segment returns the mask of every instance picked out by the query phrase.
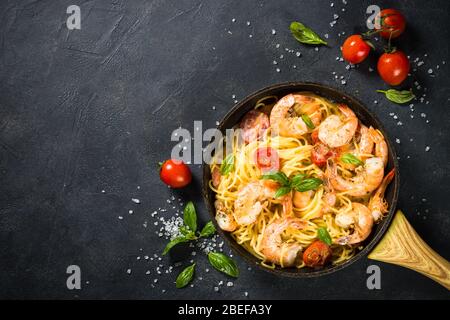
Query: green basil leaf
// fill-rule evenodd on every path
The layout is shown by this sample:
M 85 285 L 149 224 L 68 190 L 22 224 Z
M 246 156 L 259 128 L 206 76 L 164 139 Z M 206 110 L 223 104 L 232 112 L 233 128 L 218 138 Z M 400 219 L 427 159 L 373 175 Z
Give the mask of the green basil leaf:
M 408 102 L 415 98 L 415 96 L 412 90 L 403 90 L 401 91 L 393 89 L 388 89 L 390 90 L 377 90 L 377 92 L 382 93 L 384 93 L 387 99 L 395 103 L 399 104 L 403 104 Z
M 212 222 L 210 220 L 203 228 L 200 233 L 200 237 L 206 237 L 210 236 L 214 234 L 216 230 Z
M 314 31 L 307 27 L 303 24 L 299 22 L 292 22 L 290 25 L 290 30 L 295 39 L 300 42 L 306 44 L 322 44 L 327 45 L 327 42 L 321 39 Z
M 236 264 L 232 259 L 225 255 L 221 253 L 217 252 L 209 252 L 208 257 L 208 259 L 210 263 L 215 269 L 228 275 L 236 278 L 239 276 L 239 272 L 238 268 Z
M 181 271 L 176 280 L 176 287 L 178 288 L 182 288 L 186 286 L 192 281 L 194 274 L 195 270 L 195 266 L 196 264 L 195 263 L 190 266 L 186 267 L 183 271 Z
M 234 155 L 230 153 L 223 161 L 220 167 L 220 171 L 221 175 L 228 175 L 234 168 Z
M 271 180 L 277 181 L 278 182 L 283 186 L 289 186 L 290 183 L 288 177 L 283 172 L 279 171 L 280 172 L 265 174 L 260 177 L 260 179 Z
M 316 190 L 323 182 L 321 179 L 317 178 L 309 178 L 301 181 L 301 182 L 294 186 L 295 190 L 300 191 L 298 192 L 303 192 L 311 190 Z
M 184 224 L 194 233 L 197 229 L 197 216 L 195 208 L 191 200 L 186 205 L 184 209 Z
M 162 255 L 166 255 L 174 246 L 180 243 L 184 243 L 189 241 L 191 240 L 189 237 L 185 236 L 180 236 L 171 240 L 166 246 L 162 254 Z
M 295 186 L 299 184 L 306 176 L 305 174 L 299 174 L 295 175 L 295 176 L 291 178 L 291 185 L 294 189 L 295 187 Z
M 332 244 L 332 240 L 331 237 L 326 228 L 321 227 L 321 228 L 318 229 L 318 237 L 320 240 L 328 245 L 330 245 Z
M 285 195 L 291 191 L 293 189 L 289 186 L 286 186 L 278 188 L 274 196 L 274 198 L 277 198 Z
M 341 159 L 340 157 L 341 161 L 348 164 L 352 164 L 358 166 L 360 166 L 364 164 L 362 161 L 352 154 L 351 153 L 347 153 L 343 155 L 342 154 Z
M 314 129 L 315 127 L 312 121 L 308 115 L 305 114 L 301 116 L 302 119 L 309 129 Z

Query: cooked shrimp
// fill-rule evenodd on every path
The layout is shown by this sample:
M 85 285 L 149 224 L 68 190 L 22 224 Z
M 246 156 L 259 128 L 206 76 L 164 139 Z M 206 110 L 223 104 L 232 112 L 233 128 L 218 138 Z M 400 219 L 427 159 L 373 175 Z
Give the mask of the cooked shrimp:
M 305 228 L 307 224 L 304 220 L 290 217 L 291 218 L 283 218 L 275 220 L 268 225 L 265 230 L 262 239 L 261 246 L 261 250 L 267 261 L 279 264 L 284 267 L 294 265 L 298 255 L 302 248 L 299 244 L 287 244 L 282 242 L 281 233 L 289 227 L 291 227 L 299 230 Z
M 211 173 L 212 179 L 212 183 L 215 189 L 216 188 L 220 185 L 221 178 L 221 175 L 220 171 L 218 167 L 214 167 L 214 168 Z
M 395 174 L 395 169 L 392 169 L 384 178 L 380 185 L 374 194 L 370 199 L 368 207 L 375 221 L 377 221 L 382 215 L 388 211 L 388 205 L 384 199 L 384 194 L 387 187 L 392 180 Z
M 295 116 L 295 109 L 309 116 L 312 122 L 315 126 L 319 126 L 322 117 L 319 104 L 312 104 L 307 106 L 305 105 L 314 101 L 315 100 L 311 97 L 299 94 L 288 94 L 279 100 L 274 106 L 270 115 L 270 123 L 273 133 L 284 136 L 299 138 L 310 130 L 302 118 L 298 116 Z M 296 104 L 300 107 L 295 108 Z
M 349 228 L 352 224 L 354 227 L 354 231 L 350 235 L 341 237 L 335 241 L 340 245 L 355 244 L 360 243 L 366 239 L 370 235 L 374 221 L 370 210 L 364 205 L 353 201 L 351 211 L 343 212 L 338 213 L 335 218 L 336 224 L 344 228 Z
M 333 161 L 329 161 L 326 173 L 329 183 L 336 191 L 345 191 L 348 195 L 358 197 L 366 195 L 376 189 L 380 184 L 384 176 L 384 166 L 381 158 L 374 157 L 366 160 L 363 168 L 357 172 L 356 176 L 350 179 L 346 179 L 338 175 L 336 165 Z
M 374 145 L 374 142 L 370 133 L 370 130 L 365 125 L 361 124 L 360 127 L 360 133 L 359 150 L 362 156 L 363 155 L 368 154 L 372 154 Z
M 263 208 L 263 202 L 275 196 L 276 190 L 269 181 L 254 181 L 249 183 L 240 189 L 237 194 L 237 198 L 234 204 L 234 218 L 239 225 L 249 225 L 256 221 Z M 292 211 L 292 202 L 291 195 L 289 194 L 282 197 L 283 213 L 286 215 Z
M 294 191 L 293 198 L 293 204 L 295 208 L 301 209 L 305 208 L 309 203 L 314 194 L 314 191 L 310 190 L 305 192 Z
M 214 204 L 216 209 L 216 214 L 215 218 L 220 228 L 223 230 L 230 232 L 234 231 L 237 227 L 238 226 L 232 214 L 226 211 L 226 209 L 222 201 L 220 200 L 216 200 Z
M 323 205 L 321 210 L 322 214 L 327 213 L 332 211 L 331 208 L 335 206 L 336 202 L 336 195 L 332 192 L 327 192 L 325 193 L 324 193 L 321 200 Z
M 342 112 L 344 116 L 344 121 L 339 116 L 335 115 L 330 115 L 320 124 L 318 132 L 318 137 L 321 141 L 327 145 L 332 148 L 340 147 L 350 142 L 355 133 L 358 126 L 358 119 L 351 109 L 345 105 L 341 105 L 337 108 Z
M 384 166 L 386 166 L 388 159 L 388 147 L 386 142 L 382 134 L 377 130 L 371 127 L 369 130 L 370 132 L 371 139 L 374 141 L 375 145 L 375 156 L 381 158 L 383 161 Z

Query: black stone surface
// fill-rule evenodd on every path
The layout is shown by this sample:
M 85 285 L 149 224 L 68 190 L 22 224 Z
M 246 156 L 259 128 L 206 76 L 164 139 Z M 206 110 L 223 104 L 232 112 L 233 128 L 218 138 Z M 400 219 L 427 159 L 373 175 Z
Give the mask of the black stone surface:
M 0 1 L 0 298 L 44 298 L 231 299 L 250 298 L 273 299 L 347 299 L 358 298 L 381 299 L 449 299 L 448 291 L 425 277 L 406 269 L 363 259 L 340 272 L 320 278 L 299 280 L 279 278 L 259 270 L 251 270 L 236 256 L 242 274 L 232 287 L 222 286 L 217 294 L 212 288 L 220 281 L 231 281 L 209 267 L 205 256 L 200 252 L 193 258 L 197 263 L 197 275 L 193 288 L 177 290 L 173 283 L 180 266 L 169 274 L 156 275 L 155 267 L 162 263 L 166 269 L 174 257 L 158 261 L 144 260 L 145 255 L 159 254 L 167 241 L 154 234 L 160 227 L 149 214 L 160 207 L 170 209 L 158 215 L 172 216 L 174 211 L 167 201 L 173 194 L 178 199 L 195 201 L 202 224 L 210 218 L 200 198 L 200 165 L 191 165 L 196 180 L 188 189 L 171 191 L 159 181 L 157 163 L 169 157 L 175 142 L 170 141 L 171 132 L 180 126 L 194 132 L 193 120 L 203 120 L 203 129 L 213 127 L 234 103 L 233 94 L 239 99 L 264 86 L 291 80 L 314 81 L 340 88 L 362 100 L 384 122 L 392 140 L 401 139 L 396 146 L 399 155 L 402 180 L 399 205 L 419 234 L 438 252 L 449 260 L 450 211 L 448 207 L 449 183 L 450 104 L 449 47 L 449 1 L 349 1 L 346 6 L 340 0 L 318 1 L 124 1 L 44 1 Z M 345 63 L 336 61 L 343 38 L 351 33 L 362 30 L 368 4 L 399 8 L 408 19 L 407 32 L 395 43 L 415 60 L 424 61 L 404 86 L 411 86 L 415 78 L 420 84 L 419 96 L 426 94 L 423 103 L 415 101 L 413 113 L 409 107 L 391 104 L 374 90 L 387 87 L 369 67 L 376 68 L 376 54 L 355 69 L 346 70 Z M 329 47 L 314 48 L 301 45 L 291 37 L 288 27 L 292 20 L 302 21 L 322 35 L 329 34 Z M 74 263 L 82 269 L 82 289 L 71 291 L 66 288 L 66 267 Z M 381 266 L 382 290 L 366 289 L 366 267 L 372 264 Z M 66 29 L 66 9 L 71 3 L 81 6 L 81 30 Z M 332 72 L 345 76 L 346 84 L 334 79 Z M 330 27 L 334 12 L 339 15 L 336 26 Z M 285 47 L 301 52 L 301 57 L 285 51 Z M 139 198 L 142 204 L 134 204 L 130 198 Z M 191 258 L 182 260 L 185 266 Z

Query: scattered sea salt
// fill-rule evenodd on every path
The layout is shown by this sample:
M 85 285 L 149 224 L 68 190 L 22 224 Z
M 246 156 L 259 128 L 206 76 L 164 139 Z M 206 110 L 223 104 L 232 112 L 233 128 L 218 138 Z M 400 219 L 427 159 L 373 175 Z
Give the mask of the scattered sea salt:
M 140 202 L 140 200 L 136 198 L 132 198 L 131 201 L 137 204 L 141 203 Z

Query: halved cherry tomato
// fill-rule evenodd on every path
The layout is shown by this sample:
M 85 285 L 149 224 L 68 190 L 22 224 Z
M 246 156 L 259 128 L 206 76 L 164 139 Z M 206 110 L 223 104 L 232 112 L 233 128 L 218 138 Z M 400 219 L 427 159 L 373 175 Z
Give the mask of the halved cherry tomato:
M 387 83 L 394 86 L 398 85 L 404 81 L 408 75 L 410 68 L 410 64 L 408 58 L 402 51 L 396 50 L 390 53 L 385 53 L 380 56 L 377 66 L 378 72 L 382 79 Z
M 323 266 L 332 256 L 332 251 L 330 247 L 325 243 L 319 240 L 316 240 L 304 251 L 303 256 L 303 260 L 306 266 L 311 267 Z
M 171 159 L 166 161 L 161 165 L 160 172 L 160 179 L 166 184 L 173 188 L 181 188 L 186 186 L 192 181 L 192 176 L 191 172 L 189 168 L 182 160 Z
M 380 12 L 381 19 L 380 22 L 380 28 L 377 28 L 377 30 L 384 30 L 380 32 L 380 36 L 387 39 L 391 38 L 392 39 L 396 38 L 402 34 L 405 29 L 406 25 L 406 19 L 398 10 L 394 9 L 385 9 Z M 391 35 L 392 32 L 392 37 Z
M 366 59 L 369 54 L 371 48 L 367 42 L 363 39 L 361 35 L 354 34 L 348 37 L 345 41 L 341 49 L 342 50 L 343 58 L 348 62 L 353 64 L 357 64 L 361 62 Z
M 240 123 L 240 127 L 242 130 L 242 136 L 245 142 L 248 143 L 252 141 L 256 140 L 264 134 L 264 131 L 270 126 L 269 117 L 265 114 L 255 110 L 251 110 L 243 118 Z
M 221 175 L 220 171 L 218 167 L 214 167 L 214 168 L 211 173 L 213 186 L 216 188 L 219 186 L 221 179 Z
M 270 147 L 260 147 L 262 148 L 258 148 L 255 152 L 255 161 L 258 167 L 262 172 L 262 173 L 273 172 L 279 171 L 280 167 L 280 161 L 278 153 L 276 150 Z
M 315 144 L 312 151 L 311 156 L 313 163 L 320 167 L 326 164 L 327 161 L 333 154 L 332 150 L 322 143 L 318 143 L 316 144 Z

